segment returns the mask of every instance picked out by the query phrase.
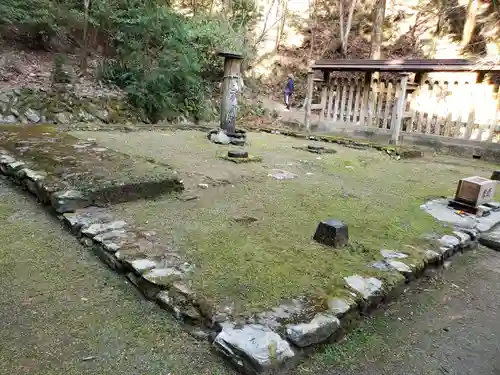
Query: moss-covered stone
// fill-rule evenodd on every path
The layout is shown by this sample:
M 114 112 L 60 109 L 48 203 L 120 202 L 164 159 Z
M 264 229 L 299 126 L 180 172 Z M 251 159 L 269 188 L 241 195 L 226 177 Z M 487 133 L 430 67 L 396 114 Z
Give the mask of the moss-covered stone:
M 263 160 L 262 157 L 252 155 L 248 155 L 248 157 L 244 158 L 240 158 L 230 157 L 226 155 L 219 155 L 221 156 L 217 156 L 221 159 L 230 161 L 234 163 L 240 164 L 243 163 L 260 162 Z
M 183 189 L 183 185 L 176 175 L 174 170 L 164 165 L 158 165 L 100 147 L 93 141 L 81 141 L 65 133 L 56 132 L 55 127 L 50 125 L 41 125 L 22 127 L 11 125 L 2 125 L 0 129 L 0 146 L 26 162 L 31 169 L 48 172 L 43 182 L 46 188 L 51 191 L 63 191 L 74 190 L 82 193 L 87 201 L 97 203 L 114 203 L 144 198 L 151 198 L 170 191 L 178 191 Z
M 136 114 L 136 111 L 126 103 L 125 99 L 111 97 L 97 98 L 82 98 L 71 92 L 64 92 L 55 90 L 49 91 L 34 90 L 29 88 L 22 88 L 17 94 L 13 92 L 5 92 L 1 93 L 3 99 L 0 108 L 0 124 L 3 116 L 14 115 L 21 124 L 24 121 L 22 115 L 28 110 L 34 110 L 38 112 L 42 118 L 42 122 L 55 123 L 61 123 L 58 118 L 58 113 L 67 113 L 71 115 L 72 120 L 83 121 L 95 121 L 107 123 L 116 123 L 130 121 L 140 121 L 140 115 Z

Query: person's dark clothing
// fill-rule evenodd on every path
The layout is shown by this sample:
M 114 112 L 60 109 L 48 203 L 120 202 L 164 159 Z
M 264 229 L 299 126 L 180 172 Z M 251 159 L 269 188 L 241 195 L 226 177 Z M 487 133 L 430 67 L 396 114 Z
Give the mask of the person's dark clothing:
M 294 81 L 292 78 L 288 78 L 287 84 L 286 84 L 284 92 L 284 102 L 287 109 L 290 109 L 290 98 L 293 93 L 294 89 Z

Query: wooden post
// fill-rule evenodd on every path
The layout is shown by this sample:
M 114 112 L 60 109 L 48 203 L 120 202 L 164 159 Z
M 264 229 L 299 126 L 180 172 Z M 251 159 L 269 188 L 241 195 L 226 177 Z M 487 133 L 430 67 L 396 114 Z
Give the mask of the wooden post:
M 312 99 L 314 82 L 313 78 L 314 74 L 313 70 L 308 72 L 307 81 L 306 106 L 305 111 L 305 116 L 304 123 L 305 127 L 308 132 L 310 131 L 310 123 L 311 111 Z
M 368 111 L 369 99 L 371 87 L 371 83 L 372 73 L 370 72 L 366 72 L 364 78 L 363 86 L 362 99 L 360 113 L 359 124 L 362 126 L 368 126 L 365 121 L 365 117 Z
M 329 72 L 327 71 L 323 73 L 323 83 L 321 97 L 321 109 L 319 121 L 321 122 L 324 120 L 325 114 L 327 107 L 327 100 L 329 84 Z
M 479 84 L 484 83 L 486 75 L 486 73 L 485 71 L 481 71 L 476 73 L 476 84 Z
M 222 86 L 222 93 L 220 113 L 220 128 L 224 130 L 227 133 L 234 133 L 236 126 L 237 108 L 238 110 L 237 96 L 240 89 L 240 78 L 241 64 L 243 57 L 242 55 L 236 53 L 226 52 L 221 52 L 217 55 L 224 57 L 224 74 Z
M 393 121 L 394 126 L 392 129 L 392 134 L 390 144 L 399 144 L 399 139 L 402 123 L 402 119 L 406 102 L 406 95 L 408 79 L 408 75 L 409 74 L 405 73 L 401 75 L 401 81 L 398 89 L 399 95 L 397 103 L 396 116 L 395 121 Z
M 500 90 L 498 86 L 496 86 L 493 91 L 496 89 L 496 103 L 495 112 L 493 118 L 490 135 L 489 136 L 487 142 L 492 142 L 494 137 L 497 124 L 499 118 L 500 104 Z

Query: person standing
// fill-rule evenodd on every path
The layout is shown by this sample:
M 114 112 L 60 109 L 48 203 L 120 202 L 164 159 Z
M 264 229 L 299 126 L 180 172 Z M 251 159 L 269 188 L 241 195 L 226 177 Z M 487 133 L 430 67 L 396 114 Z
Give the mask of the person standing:
M 294 91 L 294 79 L 293 74 L 288 74 L 287 81 L 284 91 L 284 103 L 286 107 L 286 110 L 290 110 L 291 104 L 291 97 Z

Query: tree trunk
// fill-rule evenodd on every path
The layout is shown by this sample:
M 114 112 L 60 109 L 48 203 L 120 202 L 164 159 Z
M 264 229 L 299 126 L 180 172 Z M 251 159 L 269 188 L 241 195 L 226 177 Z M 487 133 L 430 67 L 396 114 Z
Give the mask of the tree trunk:
M 89 5 L 90 1 L 88 0 L 84 0 L 85 14 L 84 26 L 83 33 L 83 45 L 82 54 L 80 62 L 80 71 L 83 76 L 86 75 L 87 70 L 88 40 L 88 26 L 89 22 L 88 17 L 89 19 Z
M 382 59 L 381 48 L 383 40 L 383 34 L 382 30 L 385 14 L 386 0 L 376 0 L 373 12 L 373 26 L 371 40 L 371 46 L 369 58 L 372 59 Z
M 347 20 L 344 27 L 344 16 L 345 18 L 344 9 L 344 0 L 338 0 L 339 7 L 340 25 L 340 30 L 341 48 L 342 52 L 345 56 L 347 52 L 347 47 L 349 34 L 351 30 L 353 16 L 358 0 L 350 0 L 350 3 L 348 11 Z
M 461 42 L 462 47 L 465 47 L 471 42 L 476 23 L 476 17 L 479 4 L 479 0 L 469 0 L 466 19 L 463 32 L 462 39 L 462 44 Z

